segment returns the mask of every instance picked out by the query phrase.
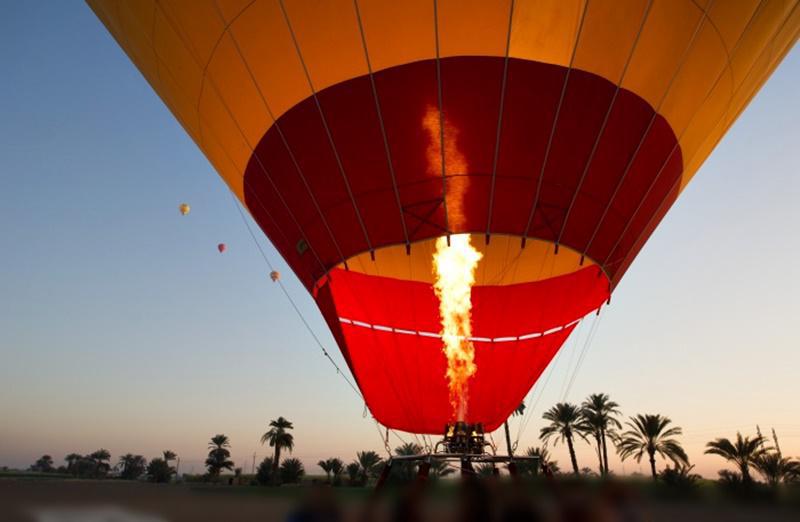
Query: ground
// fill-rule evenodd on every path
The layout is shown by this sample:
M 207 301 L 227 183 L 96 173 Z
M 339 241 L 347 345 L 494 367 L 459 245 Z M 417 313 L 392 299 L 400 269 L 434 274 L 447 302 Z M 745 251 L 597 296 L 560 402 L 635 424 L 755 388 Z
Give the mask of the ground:
M 309 486 L 273 488 L 178 484 L 154 484 L 113 480 L 98 481 L 78 480 L 0 479 L 0 520 L 35 522 L 128 522 L 249 521 L 286 520 L 302 506 L 332 507 L 344 513 L 344 520 L 362 520 L 371 490 L 351 488 L 313 488 Z M 429 520 L 461 520 L 453 514 L 464 510 L 474 514 L 476 509 L 492 503 L 496 508 L 487 510 L 495 516 L 514 505 L 521 497 L 514 496 L 523 491 L 525 504 L 536 503 L 539 516 L 527 520 L 621 520 L 644 520 L 657 522 L 678 520 L 685 522 L 720 520 L 735 522 L 753 520 L 771 522 L 800 520 L 800 508 L 775 502 L 745 503 L 701 500 L 689 501 L 646 500 L 634 494 L 593 490 L 570 488 L 562 490 L 561 505 L 552 496 L 527 485 L 525 489 L 501 488 L 497 485 L 477 490 L 458 491 L 454 482 L 449 486 L 437 488 L 432 501 L 427 502 L 424 510 Z M 398 520 L 400 498 L 410 498 L 389 493 L 383 507 L 376 510 L 378 520 L 387 519 Z M 610 519 L 608 507 L 613 505 L 615 512 Z

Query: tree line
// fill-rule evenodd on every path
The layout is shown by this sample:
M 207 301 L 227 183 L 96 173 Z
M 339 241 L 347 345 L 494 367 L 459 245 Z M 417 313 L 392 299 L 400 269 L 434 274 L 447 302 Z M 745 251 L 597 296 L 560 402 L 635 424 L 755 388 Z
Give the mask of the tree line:
M 568 451 L 572 473 L 576 475 L 592 473 L 590 468 L 579 469 L 574 444 L 579 440 L 591 445 L 597 457 L 597 468 L 601 476 L 609 475 L 608 450 L 609 444 L 623 461 L 632 458 L 639 464 L 646 457 L 651 477 L 655 480 L 689 482 L 696 481 L 700 476 L 690 473 L 693 467 L 678 438 L 682 435 L 682 429 L 674 425 L 669 417 L 658 414 L 637 414 L 629 417 L 624 423 L 619 420 L 622 415 L 618 404 L 606 394 L 591 394 L 581 405 L 565 402 L 558 403 L 544 413 L 542 418 L 549 423 L 540 430 L 539 438 L 546 444 L 544 448 L 528 448 L 526 456 L 539 456 L 543 469 L 558 473 L 558 464 L 551 460 L 546 446 L 549 442 L 566 444 Z M 737 432 L 735 440 L 721 437 L 708 442 L 704 453 L 719 456 L 735 467 L 735 471 L 725 469 L 719 471 L 719 481 L 722 485 L 747 488 L 755 482 L 750 471 L 754 468 L 768 486 L 800 482 L 800 461 L 782 455 L 776 433 L 772 431 L 772 445 L 757 427 L 757 435 L 750 437 Z M 659 472 L 657 468 L 657 457 L 667 461 L 667 466 Z
M 609 476 L 608 454 L 615 451 L 623 461 L 631 458 L 639 463 L 646 458 L 652 479 L 673 483 L 692 483 L 699 480 L 679 439 L 683 430 L 664 415 L 643 413 L 631 416 L 623 421 L 619 404 L 611 400 L 607 393 L 591 394 L 580 405 L 560 401 L 541 415 L 547 423 L 538 433 L 543 446 L 527 448 L 523 455 L 538 458 L 537 464 L 519 460 L 518 470 L 527 476 L 564 474 Z M 752 469 L 771 487 L 800 481 L 800 461 L 783 455 L 773 429 L 771 442 L 758 431 L 754 437 L 737 433 L 735 439 L 717 438 L 707 443 L 705 453 L 722 457 L 736 469 L 719 471 L 719 483 L 730 487 L 747 488 L 755 484 Z M 168 450 L 148 462 L 142 455 L 126 454 L 112 467 L 110 453 L 103 448 L 87 455 L 71 453 L 65 457 L 66 466 L 55 468 L 52 457 L 44 455 L 31 466 L 31 472 L 58 472 L 81 478 L 105 478 L 111 475 L 130 480 L 145 479 L 154 482 L 169 482 L 178 472 L 170 463 L 178 461 L 176 453 Z M 269 422 L 267 431 L 260 438 L 261 445 L 270 445 L 274 453 L 260 462 L 252 479 L 256 484 L 273 485 L 299 483 L 306 473 L 303 463 L 297 458 L 281 458 L 284 451 L 292 452 L 295 445 L 292 422 L 281 416 Z M 332 485 L 364 486 L 377 477 L 386 461 L 374 451 L 357 451 L 355 458 L 347 464 L 337 456 L 321 460 L 316 464 L 325 472 L 325 481 Z M 208 443 L 205 480 L 217 482 L 224 471 L 233 472 L 233 478 L 242 477 L 242 468 L 235 468 L 231 457 L 229 437 L 217 433 Z M 395 461 L 389 480 L 411 481 L 419 469 L 415 462 Z M 579 467 L 575 447 L 580 442 L 590 444 L 596 456 L 597 473 L 588 467 Z M 547 447 L 551 445 L 565 444 L 569 458 L 569 471 L 562 471 Z M 393 450 L 396 456 L 424 455 L 428 452 L 420 444 L 404 442 Z M 453 473 L 456 469 L 445 462 L 433 460 L 429 474 L 433 480 Z M 495 474 L 494 464 L 477 466 L 478 474 Z M 522 415 L 525 409 L 523 402 L 512 415 Z M 657 458 L 668 463 L 658 471 Z M 506 424 L 506 437 L 511 451 L 511 445 Z
M 30 471 L 45 473 L 58 473 L 84 479 L 102 479 L 114 476 L 126 480 L 137 480 L 143 478 L 152 482 L 162 483 L 170 481 L 178 470 L 169 463 L 177 460 L 177 455 L 169 450 L 165 450 L 161 456 L 154 458 L 148 462 L 142 455 L 135 455 L 130 453 L 120 456 L 118 462 L 112 466 L 110 452 L 104 448 L 86 455 L 71 453 L 63 457 L 66 465 L 55 467 L 53 459 L 50 455 L 43 455 L 30 467 Z

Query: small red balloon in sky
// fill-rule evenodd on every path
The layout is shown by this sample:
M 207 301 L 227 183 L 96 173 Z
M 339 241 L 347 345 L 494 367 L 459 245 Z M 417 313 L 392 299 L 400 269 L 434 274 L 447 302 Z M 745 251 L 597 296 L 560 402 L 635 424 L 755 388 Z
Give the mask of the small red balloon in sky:
M 217 247 L 219 252 L 221 253 L 225 252 L 227 248 L 226 244 L 222 243 L 219 243 Z

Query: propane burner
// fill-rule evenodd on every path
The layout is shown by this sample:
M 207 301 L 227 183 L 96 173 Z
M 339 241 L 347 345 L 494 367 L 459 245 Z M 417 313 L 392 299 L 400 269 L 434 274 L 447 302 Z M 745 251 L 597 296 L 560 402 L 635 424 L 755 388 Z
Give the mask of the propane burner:
M 482 423 L 468 424 L 462 421 L 459 421 L 445 426 L 444 440 L 440 442 L 444 446 L 446 453 L 473 455 L 480 455 L 484 453 L 484 448 L 487 444 L 484 438 L 484 431 Z

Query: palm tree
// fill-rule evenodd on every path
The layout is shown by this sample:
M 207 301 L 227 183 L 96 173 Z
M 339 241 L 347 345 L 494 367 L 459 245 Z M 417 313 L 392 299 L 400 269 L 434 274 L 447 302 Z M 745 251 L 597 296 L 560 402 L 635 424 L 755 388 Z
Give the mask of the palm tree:
M 382 461 L 382 459 L 375 451 L 364 451 L 362 452 L 357 452 L 357 462 L 359 463 L 362 482 L 366 483 L 370 477 L 373 477 L 377 472 L 377 468 Z
M 128 480 L 135 480 L 145 473 L 147 465 L 146 459 L 140 455 L 134 455 L 129 453 L 120 457 L 119 460 L 120 474 L 121 478 Z
M 510 436 L 510 432 L 508 424 L 508 417 L 504 422 L 504 428 L 505 436 L 507 444 L 508 454 L 510 457 L 512 454 L 512 448 Z M 521 401 L 520 403 L 511 414 L 510 417 L 523 415 L 526 407 L 524 401 Z
M 333 484 L 338 486 L 341 482 L 341 476 L 344 469 L 344 465 L 341 459 L 337 458 L 331 458 L 327 460 L 327 462 L 330 469 L 330 472 L 333 478 Z
M 475 473 L 477 476 L 484 477 L 489 477 L 494 475 L 496 471 L 496 467 L 494 463 L 481 463 L 476 466 Z
M 359 478 L 361 467 L 358 462 L 354 461 L 349 464 L 344 468 L 347 474 L 350 485 L 356 485 Z
M 602 451 L 602 457 L 600 465 L 600 470 L 602 475 L 607 475 L 609 471 L 607 445 L 607 438 L 614 435 L 616 430 L 621 429 L 622 427 L 616 416 L 621 414 L 618 403 L 611 401 L 608 394 L 601 393 L 590 395 L 581 405 L 582 411 L 587 423 L 591 427 L 598 446 L 598 454 Z
M 83 457 L 82 455 L 75 453 L 71 453 L 63 457 L 67 464 L 67 471 L 77 475 L 77 464 Z
M 96 476 L 105 475 L 109 471 L 110 467 L 109 463 L 111 456 L 109 451 L 101 448 L 89 455 L 90 460 L 94 463 L 95 470 Z
M 605 475 L 605 471 L 602 450 L 603 445 L 602 440 L 602 417 L 593 411 L 585 409 L 582 409 L 581 413 L 582 417 L 582 425 L 585 430 L 594 437 L 596 446 L 595 448 L 599 463 L 599 470 L 601 476 Z
M 211 438 L 208 448 L 209 452 L 205 464 L 207 466 L 209 475 L 217 478 L 223 469 L 232 470 L 234 465 L 230 458 L 230 443 L 228 437 L 223 434 L 218 434 Z
M 46 472 L 50 472 L 54 470 L 53 465 L 54 463 L 52 457 L 49 455 L 42 455 L 31 467 L 31 471 Z
M 771 452 L 767 452 L 754 459 L 752 463 L 755 468 L 764 478 L 770 486 L 775 487 L 782 482 L 790 482 L 800 475 L 800 462 L 784 457 L 776 451 Z
M 293 424 L 280 415 L 278 418 L 269 422 L 270 429 L 262 435 L 261 440 L 262 445 L 267 442 L 274 448 L 273 469 L 273 477 L 277 478 L 280 461 L 280 454 L 282 449 L 285 448 L 292 452 L 294 445 L 293 435 L 285 431 L 293 428 Z
M 163 460 L 168 463 L 173 460 L 177 459 L 177 454 L 174 452 L 170 450 L 164 450 L 163 453 Z
M 176 453 L 170 450 L 165 450 L 161 453 L 163 453 L 163 459 L 167 466 L 173 474 L 177 474 L 178 470 L 170 466 L 170 461 L 174 461 L 178 458 Z M 180 465 L 179 460 L 178 462 L 178 468 Z
M 768 451 L 764 446 L 764 438 L 759 435 L 752 438 L 746 437 L 742 437 L 741 433 L 737 432 L 737 440 L 733 442 L 726 438 L 719 438 L 706 444 L 707 449 L 704 454 L 710 454 L 717 455 L 734 464 L 739 468 L 743 482 L 748 484 L 752 481 L 749 471 L 750 465 Z
M 620 457 L 624 460 L 629 456 L 633 456 L 638 464 L 645 453 L 648 454 L 653 480 L 657 479 L 655 463 L 655 455 L 659 454 L 663 458 L 672 460 L 676 465 L 688 465 L 688 457 L 679 442 L 672 437 L 683 434 L 681 428 L 676 426 L 668 427 L 672 421 L 668 418 L 659 414 L 638 414 L 626 423 L 631 429 L 621 434 L 617 448 Z
M 402 480 L 411 481 L 416 471 L 416 465 L 408 461 L 400 460 L 395 463 L 396 472 Z M 408 443 L 405 443 L 395 449 L 395 454 L 398 456 L 410 456 L 421 455 L 424 449 L 418 444 L 411 442 Z
M 540 439 L 547 443 L 551 439 L 555 439 L 556 444 L 560 441 L 567 443 L 574 474 L 578 476 L 579 470 L 574 447 L 574 437 L 579 436 L 585 440 L 584 431 L 585 427 L 582 423 L 582 417 L 579 409 L 576 405 L 569 403 L 558 403 L 543 414 L 543 419 L 550 421 L 550 425 L 542 428 L 540 432 Z
M 318 461 L 317 465 L 326 473 L 326 482 L 329 483 L 331 482 L 331 471 L 330 463 L 331 459 L 326 459 L 328 460 L 322 460 Z
M 405 443 L 395 449 L 395 454 L 399 456 L 408 456 L 421 455 L 423 451 L 423 447 L 418 444 L 412 442 L 408 443 Z
M 455 473 L 455 469 L 451 466 L 445 461 L 436 459 L 434 459 L 430 462 L 431 466 L 429 472 L 429 477 L 435 480 L 436 479 Z
M 525 463 L 521 465 L 521 470 L 538 477 L 539 472 L 545 465 L 549 467 L 552 472 L 556 472 L 558 468 L 557 466 L 557 462 L 552 460 L 548 450 L 546 447 L 528 447 L 525 453 L 525 456 L 530 457 L 538 457 L 538 464 Z

